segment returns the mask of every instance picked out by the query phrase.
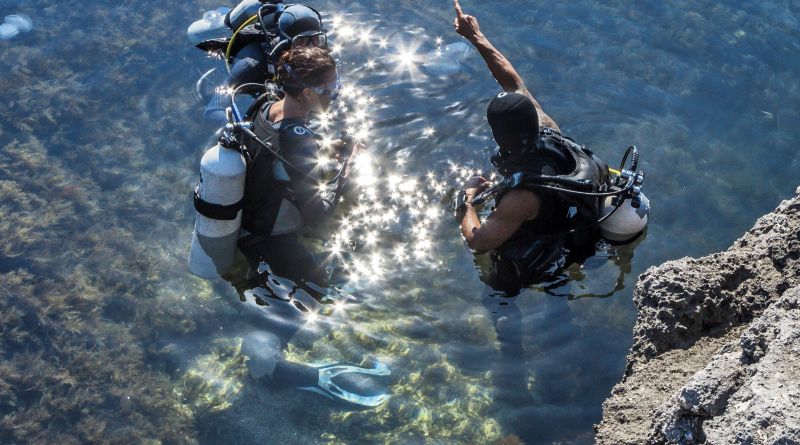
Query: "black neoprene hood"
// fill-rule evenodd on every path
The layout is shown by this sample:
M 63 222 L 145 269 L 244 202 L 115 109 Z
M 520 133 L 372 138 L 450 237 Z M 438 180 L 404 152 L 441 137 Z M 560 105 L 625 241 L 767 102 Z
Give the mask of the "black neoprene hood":
M 487 119 L 490 125 L 495 140 L 502 149 L 514 153 L 524 149 L 531 145 L 537 139 L 539 123 L 537 111 L 532 101 L 526 96 L 518 93 L 501 92 L 493 98 L 487 109 Z
M 280 30 L 285 36 L 290 38 L 303 34 L 323 31 L 323 26 L 321 20 L 316 11 L 309 7 L 304 5 L 291 5 L 284 10 L 279 19 L 279 26 Z

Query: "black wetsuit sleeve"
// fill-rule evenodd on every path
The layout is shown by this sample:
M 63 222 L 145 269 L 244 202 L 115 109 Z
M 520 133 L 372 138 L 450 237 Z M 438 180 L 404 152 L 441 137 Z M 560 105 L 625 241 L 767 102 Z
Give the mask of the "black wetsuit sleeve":
M 305 223 L 313 228 L 319 226 L 333 213 L 338 197 L 337 188 L 329 186 L 325 183 L 321 170 L 318 166 L 317 159 L 319 145 L 309 130 L 300 126 L 294 126 L 281 132 L 280 143 L 281 151 L 285 153 L 287 160 L 296 168 L 286 168 L 290 178 L 290 187 L 294 192 L 296 200 L 295 202 L 303 217 Z

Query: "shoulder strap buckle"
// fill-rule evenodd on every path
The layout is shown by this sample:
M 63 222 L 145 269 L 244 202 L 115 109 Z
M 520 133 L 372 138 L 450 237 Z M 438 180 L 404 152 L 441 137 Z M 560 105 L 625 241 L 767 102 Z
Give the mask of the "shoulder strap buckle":
M 506 179 L 506 181 L 509 181 L 509 188 L 516 188 L 520 186 L 523 182 L 524 178 L 524 172 L 516 172 L 518 173 L 514 173 L 511 177 Z

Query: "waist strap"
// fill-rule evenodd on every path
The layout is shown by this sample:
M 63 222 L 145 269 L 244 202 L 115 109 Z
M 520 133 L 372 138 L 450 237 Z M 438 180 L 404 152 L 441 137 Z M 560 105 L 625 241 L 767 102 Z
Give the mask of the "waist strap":
M 221 205 L 207 202 L 200 197 L 199 190 L 199 181 L 194 188 L 194 206 L 197 212 L 206 217 L 217 220 L 232 220 L 236 219 L 238 212 L 242 209 L 244 198 L 240 199 L 238 202 L 228 205 Z

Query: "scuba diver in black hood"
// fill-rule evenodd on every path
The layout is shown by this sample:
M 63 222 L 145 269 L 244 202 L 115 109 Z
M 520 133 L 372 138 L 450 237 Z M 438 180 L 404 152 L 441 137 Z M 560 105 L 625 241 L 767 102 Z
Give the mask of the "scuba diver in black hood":
M 647 200 L 641 192 L 643 174 L 637 171 L 638 153 L 635 147 L 629 147 L 619 170 L 611 169 L 588 149 L 562 134 L 558 124 L 544 111 L 507 58 L 495 48 L 481 32 L 476 18 L 463 13 L 458 0 L 454 0 L 456 31 L 475 46 L 503 90 L 492 99 L 487 110 L 487 118 L 499 150 L 490 159 L 504 179 L 492 185 L 481 176 L 471 177 L 456 200 L 455 205 L 462 235 L 470 248 L 477 253 L 490 252 L 492 267 L 484 280 L 488 286 L 481 301 L 492 317 L 503 360 L 495 362 L 493 371 L 499 399 L 515 400 L 530 397 L 529 374 L 523 342 L 522 315 L 513 298 L 522 288 L 554 278 L 569 264 L 582 262 L 595 253 L 595 247 L 601 235 L 612 241 L 624 242 L 636 238 L 644 229 L 647 219 Z M 551 298 L 544 301 L 548 315 L 543 323 L 557 321 L 561 327 L 571 324 L 570 309 L 565 299 Z M 476 207 L 492 197 L 495 205 L 485 221 L 480 220 Z M 631 169 L 623 169 L 629 153 L 632 157 Z M 546 374 L 537 376 L 537 380 L 549 385 Z M 546 337 L 550 330 L 544 330 L 538 337 Z M 540 397 L 546 394 L 547 390 L 538 392 Z
M 277 66 L 282 55 L 289 49 L 306 46 L 327 48 L 327 38 L 320 13 L 311 7 L 303 4 L 284 4 L 282 0 L 242 0 L 239 4 L 217 21 L 234 32 L 232 37 L 207 39 L 196 43 L 197 47 L 224 60 L 229 73 L 221 87 L 217 88 L 204 111 L 204 116 L 207 120 L 218 123 L 226 122 L 225 109 L 231 105 L 230 91 L 241 85 L 250 84 L 261 84 L 274 79 L 277 74 Z M 189 29 L 190 39 L 195 43 L 208 33 L 208 21 L 201 20 L 194 23 Z
M 634 238 L 645 228 L 647 207 L 639 204 L 646 200 L 641 193 L 642 173 L 625 170 L 612 170 L 590 150 L 561 134 L 559 126 L 542 108 L 507 58 L 495 48 L 481 32 L 476 18 L 463 13 L 457 0 L 453 0 L 457 15 L 454 24 L 456 30 L 476 47 L 493 75 L 504 91 L 493 98 L 487 109 L 487 119 L 499 148 L 491 161 L 505 179 L 494 186 L 481 176 L 471 177 L 461 194 L 457 208 L 462 234 L 469 247 L 478 253 L 491 251 L 492 269 L 487 282 L 493 288 L 515 294 L 520 288 L 538 282 L 556 266 L 560 267 L 583 260 L 594 253 L 594 245 L 600 239 L 601 224 L 615 216 L 634 223 L 631 227 L 623 226 L 620 240 Z M 482 223 L 474 206 L 494 196 L 496 207 Z M 634 146 L 627 151 L 633 154 L 634 171 L 639 157 Z M 612 182 L 610 170 L 619 176 Z M 613 232 L 615 228 L 607 222 L 605 227 Z M 614 205 L 606 205 L 607 198 L 612 200 Z

